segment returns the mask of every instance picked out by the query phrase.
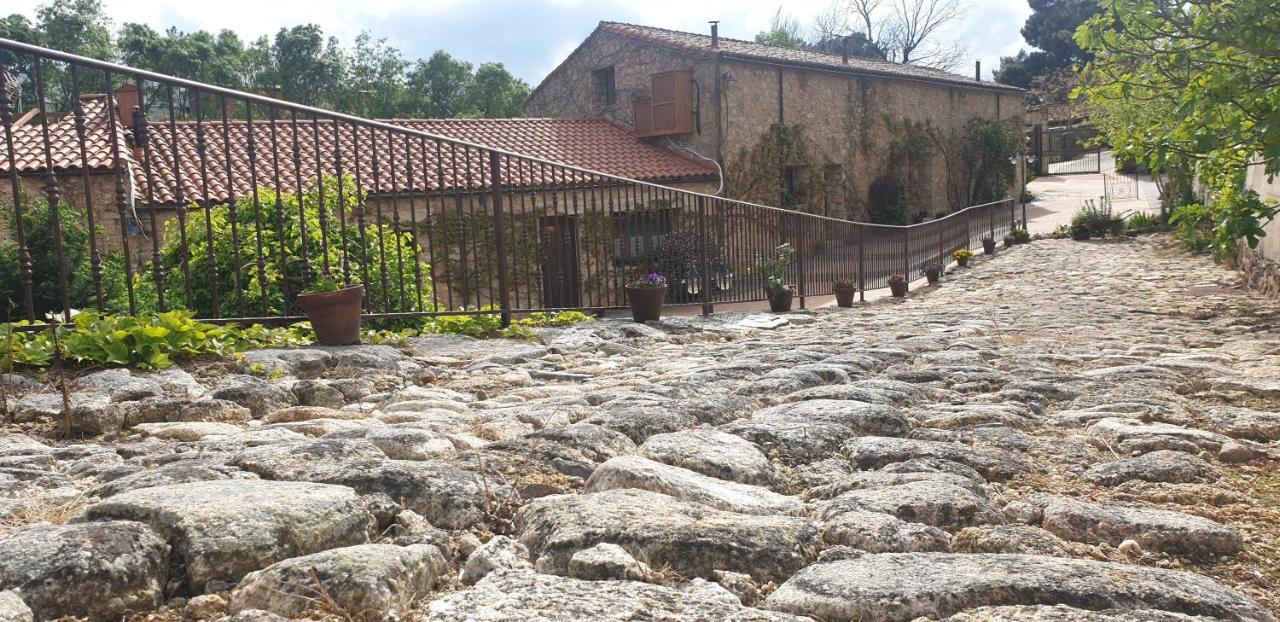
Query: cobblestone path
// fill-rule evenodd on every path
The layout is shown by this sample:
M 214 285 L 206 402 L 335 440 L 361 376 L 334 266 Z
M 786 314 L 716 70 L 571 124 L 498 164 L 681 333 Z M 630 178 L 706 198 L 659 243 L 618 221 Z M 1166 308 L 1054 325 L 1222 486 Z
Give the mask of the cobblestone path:
M 262 351 L 159 373 L 106 370 L 76 379 L 75 426 L 86 439 L 68 444 L 50 439 L 62 398 L 20 378 L 13 422 L 0 435 L 0 622 L 61 617 L 265 621 L 289 618 L 456 621 L 793 620 L 896 622 L 924 619 L 1086 621 L 1272 620 L 1280 601 L 1280 478 L 1275 467 L 1280 424 L 1280 320 L 1275 302 L 1236 288 L 1240 277 L 1157 236 L 1111 242 L 1040 241 L 983 258 L 908 299 L 786 315 L 775 329 L 743 314 L 671 319 L 656 327 L 611 320 L 541 332 L 533 343 L 430 336 L 391 346 Z

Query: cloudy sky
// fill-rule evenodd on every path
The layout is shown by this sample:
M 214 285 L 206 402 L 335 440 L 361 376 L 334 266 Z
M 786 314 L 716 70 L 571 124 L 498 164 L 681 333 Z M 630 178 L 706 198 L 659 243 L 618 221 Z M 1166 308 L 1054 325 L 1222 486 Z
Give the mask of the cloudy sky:
M 778 7 L 808 28 L 814 16 L 831 5 L 832 0 L 648 0 L 644 2 L 611 0 L 346 0 L 102 0 L 117 26 L 125 22 L 145 22 L 160 31 L 173 25 L 184 31 L 233 29 L 246 38 L 273 33 L 281 27 L 312 21 L 348 44 L 362 29 L 387 39 L 411 58 L 425 57 L 438 48 L 474 63 L 501 62 L 532 85 L 537 83 L 569 53 L 601 20 L 621 21 L 695 32 L 707 30 L 707 20 L 720 19 L 722 36 L 746 39 L 767 28 Z M 1025 0 L 973 0 L 964 21 L 955 24 L 945 36 L 967 40 L 972 58 L 981 60 L 988 77 L 1001 56 L 1013 54 L 1024 45 L 1019 30 L 1030 11 Z M 0 0 L 0 16 L 16 12 L 33 15 L 40 0 Z

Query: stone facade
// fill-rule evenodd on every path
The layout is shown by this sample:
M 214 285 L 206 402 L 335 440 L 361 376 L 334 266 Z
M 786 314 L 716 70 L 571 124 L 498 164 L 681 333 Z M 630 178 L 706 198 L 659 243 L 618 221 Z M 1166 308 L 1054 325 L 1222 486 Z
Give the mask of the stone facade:
M 807 162 L 785 162 L 786 166 L 807 165 L 802 174 L 812 181 L 806 195 L 821 198 L 804 209 L 839 218 L 861 219 L 866 216 L 869 185 L 889 168 L 889 144 L 896 138 L 892 127 L 905 119 L 929 123 L 944 137 L 977 116 L 1001 119 L 1022 127 L 1024 112 L 1020 93 L 1000 87 L 972 86 L 781 65 L 708 54 L 689 53 L 604 30 L 597 30 L 534 91 L 525 104 L 528 115 L 560 117 L 605 116 L 633 125 L 632 100 L 649 97 L 649 75 L 663 71 L 689 68 L 697 85 L 695 92 L 699 132 L 672 138 L 673 142 L 714 158 L 726 168 L 726 178 L 732 180 L 746 153 L 758 144 L 774 123 L 800 127 L 806 140 Z M 955 210 L 947 201 L 947 167 L 938 153 L 913 166 L 909 174 L 908 204 L 913 217 L 934 216 Z M 595 70 L 612 66 L 616 97 L 609 104 Z M 755 196 L 729 186 L 726 195 L 782 204 L 780 191 Z
M 1267 224 L 1264 228 L 1266 236 L 1262 238 L 1256 249 L 1250 249 L 1245 243 L 1240 245 L 1240 266 L 1247 276 L 1250 286 L 1270 295 L 1280 296 L 1280 219 L 1276 219 Z M 1269 180 L 1262 165 L 1255 165 L 1250 167 L 1246 175 L 1245 187 L 1256 191 L 1265 200 L 1280 202 L 1280 178 Z

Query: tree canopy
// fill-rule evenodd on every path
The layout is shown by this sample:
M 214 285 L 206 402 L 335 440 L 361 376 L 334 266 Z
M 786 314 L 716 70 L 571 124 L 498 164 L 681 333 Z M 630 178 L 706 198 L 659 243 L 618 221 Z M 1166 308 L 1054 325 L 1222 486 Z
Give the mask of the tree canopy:
M 1277 209 L 1241 187 L 1245 171 L 1251 165 L 1259 166 L 1273 179 L 1280 171 L 1280 16 L 1271 0 L 1107 0 L 1101 13 L 1089 19 L 1076 34 L 1076 42 L 1093 58 L 1081 73 L 1081 92 L 1095 111 L 1092 117 L 1120 158 L 1141 163 L 1189 187 L 1192 176 L 1209 192 L 1205 205 L 1184 206 L 1173 214 L 1186 234 L 1208 231 L 1193 243 L 1213 250 L 1220 256 L 1231 256 L 1240 238 L 1254 246 Z
M 498 63 L 486 63 L 477 68 L 440 50 L 427 59 L 410 59 L 390 43 L 365 32 L 348 47 L 313 23 L 280 28 L 274 35 L 247 41 L 231 30 L 184 32 L 172 27 L 160 33 L 146 24 L 125 23 L 114 29 L 99 0 L 53 0 L 37 9 L 35 23 L 19 13 L 0 18 L 0 36 L 91 57 L 122 62 L 129 66 L 233 88 L 273 95 L 291 101 L 356 114 L 379 117 L 520 117 L 529 86 Z M 67 77 L 57 67 L 47 67 L 50 99 L 70 93 Z M 31 84 L 31 77 L 14 56 L 0 53 L 0 65 L 16 74 L 23 84 Z M 34 89 L 28 88 L 23 104 L 34 103 Z
M 1074 39 L 1075 31 L 1086 21 L 1099 12 L 1097 0 L 1027 0 L 1032 11 L 1021 30 L 1024 40 L 1035 49 L 1030 51 L 1024 50 L 1013 56 L 1003 57 L 994 74 L 995 81 L 1019 87 L 1035 89 L 1037 78 L 1060 80 L 1070 73 L 1073 67 L 1086 62 L 1091 58 L 1090 53 L 1079 46 Z

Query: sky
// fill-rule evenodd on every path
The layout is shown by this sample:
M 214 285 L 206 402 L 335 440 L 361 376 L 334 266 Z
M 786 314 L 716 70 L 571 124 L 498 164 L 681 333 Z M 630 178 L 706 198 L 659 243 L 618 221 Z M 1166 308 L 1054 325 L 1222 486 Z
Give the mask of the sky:
M 779 8 L 808 28 L 816 15 L 831 6 L 832 0 L 647 0 L 643 2 L 611 0 L 102 0 L 116 27 L 125 22 L 143 22 L 161 32 L 172 25 L 183 31 L 232 29 L 248 40 L 300 23 L 315 23 L 348 45 L 363 30 L 401 49 L 408 58 L 425 58 L 439 48 L 473 63 L 500 62 L 531 85 L 536 85 L 588 35 L 601 20 L 620 21 L 693 32 L 708 32 L 707 20 L 720 20 L 721 36 L 748 40 L 767 28 Z M 972 0 L 964 20 L 952 25 L 945 37 L 967 40 L 971 57 L 958 72 L 970 73 L 973 60 L 981 60 L 987 80 L 1001 56 L 1012 55 L 1026 45 L 1018 31 L 1031 11 L 1024 0 Z M 33 17 L 40 0 L 0 0 L 0 15 L 23 13 Z

